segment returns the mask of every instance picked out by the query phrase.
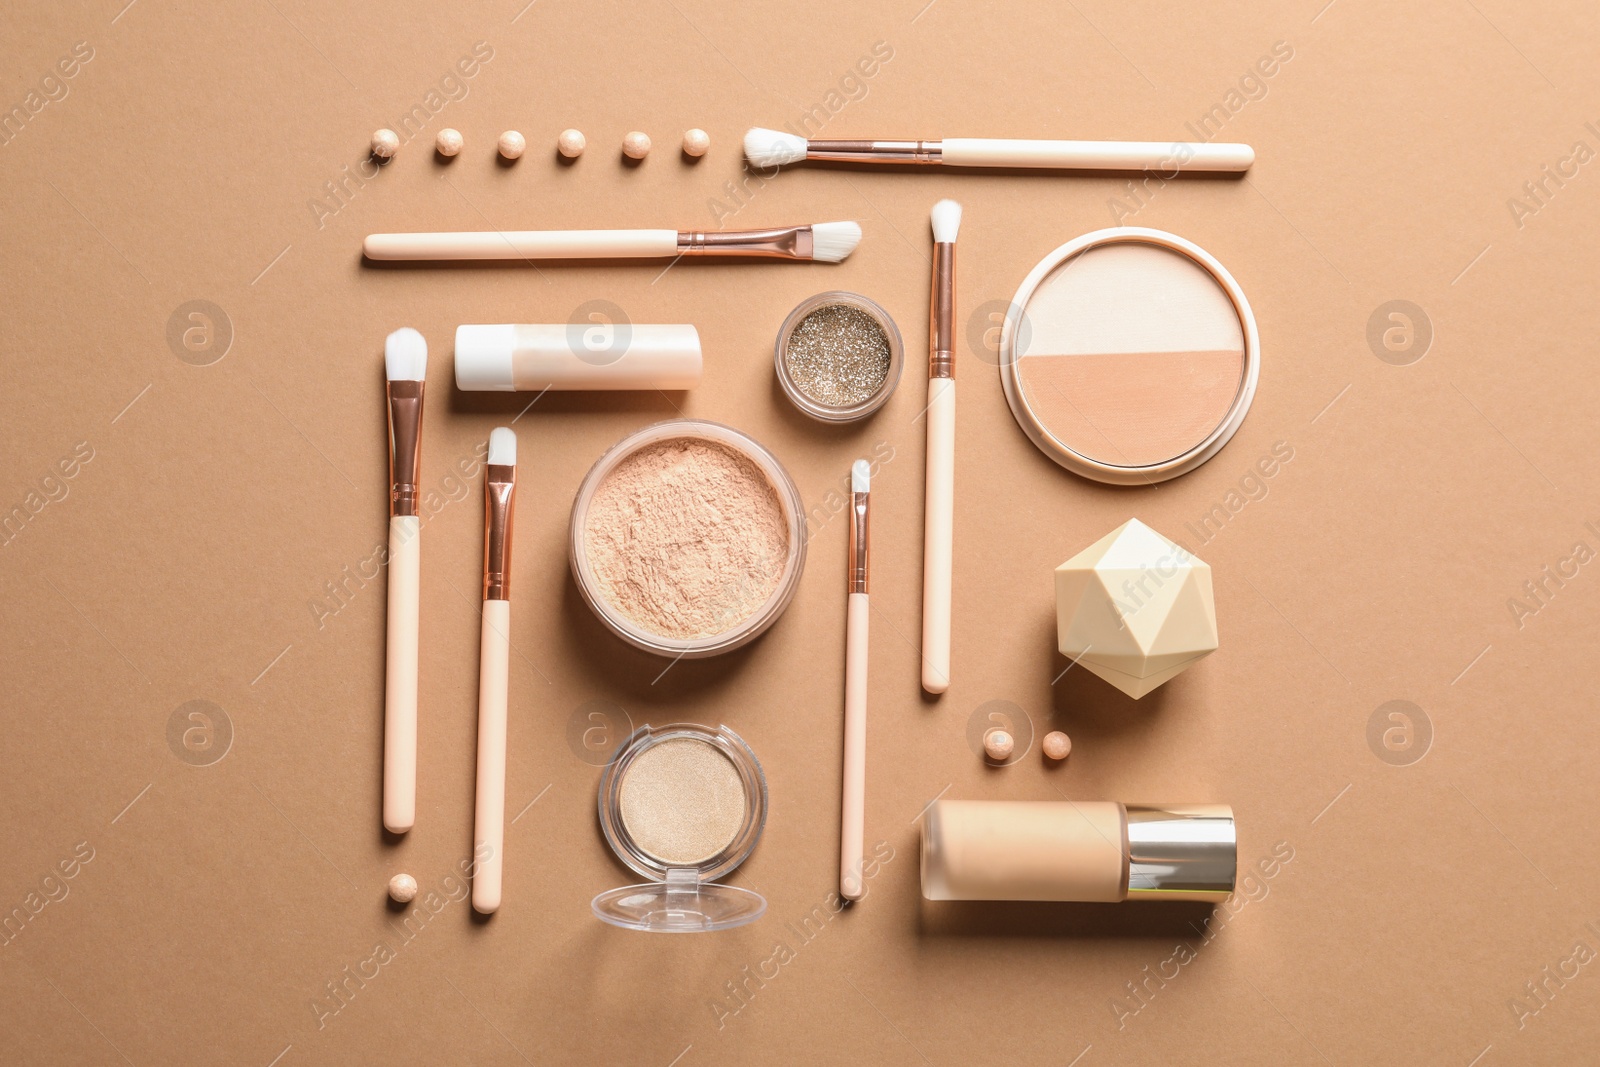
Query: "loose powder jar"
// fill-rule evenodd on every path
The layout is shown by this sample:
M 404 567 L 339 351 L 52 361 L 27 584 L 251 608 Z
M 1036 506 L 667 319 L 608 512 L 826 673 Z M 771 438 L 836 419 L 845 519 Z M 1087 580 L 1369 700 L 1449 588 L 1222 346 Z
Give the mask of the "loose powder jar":
M 1254 316 L 1240 286 L 1216 259 L 1189 241 L 1160 230 L 1120 226 L 1094 232 L 1064 244 L 1045 257 L 1024 280 L 1006 316 L 1001 338 L 1001 377 L 1006 396 L 1019 425 L 1042 451 L 1066 468 L 1091 479 L 1118 484 L 1149 484 L 1187 473 L 1217 453 L 1240 426 L 1253 398 L 1259 373 L 1259 341 Z
M 747 744 L 726 725 L 715 730 L 696 724 L 676 724 L 662 727 L 641 727 L 622 744 L 601 778 L 598 800 L 599 821 L 607 842 L 624 864 L 650 881 L 607 891 L 596 896 L 591 904 L 596 916 L 613 925 L 651 932 L 703 932 L 740 926 L 761 917 L 767 904 L 758 893 L 714 881 L 736 869 L 751 853 L 763 832 L 767 803 L 766 783 L 760 764 Z
M 802 412 L 825 422 L 848 422 L 863 418 L 883 406 L 895 389 L 902 371 L 903 347 L 899 330 L 883 308 L 863 295 L 832 290 L 813 296 L 796 307 L 781 325 L 775 345 L 775 366 L 781 389 Z
M 797 488 L 776 458 L 748 436 L 716 423 L 684 419 L 662 422 L 628 436 L 599 459 L 581 484 L 573 507 L 569 545 L 573 577 L 584 599 L 609 629 L 638 648 L 671 658 L 698 658 L 722 653 L 746 644 L 768 628 L 786 608 L 798 585 L 805 557 L 805 517 Z

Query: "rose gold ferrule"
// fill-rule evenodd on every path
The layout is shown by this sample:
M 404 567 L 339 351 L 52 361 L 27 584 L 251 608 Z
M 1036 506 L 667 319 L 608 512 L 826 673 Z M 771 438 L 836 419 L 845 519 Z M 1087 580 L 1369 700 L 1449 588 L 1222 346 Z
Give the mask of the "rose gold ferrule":
M 757 257 L 810 260 L 815 246 L 811 226 L 799 226 L 776 229 L 720 232 L 686 231 L 678 233 L 678 255 Z
M 955 356 L 953 344 L 955 300 L 955 247 L 953 243 L 937 242 L 934 246 L 934 264 L 930 302 L 930 378 L 954 378 Z
M 818 140 L 807 141 L 807 159 L 833 161 L 877 163 L 936 164 L 942 163 L 942 141 L 875 140 Z
M 513 518 L 513 502 L 516 469 L 514 465 L 488 464 L 486 468 L 483 599 L 488 600 L 509 600 L 509 591 Z
M 391 516 L 413 516 L 417 514 L 417 501 L 420 478 L 420 437 L 424 382 L 419 380 L 391 380 L 387 382 L 388 416 L 390 443 Z
M 869 493 L 851 493 L 851 502 L 849 536 L 849 568 L 847 578 L 847 593 L 868 593 L 869 563 L 869 538 L 868 507 Z

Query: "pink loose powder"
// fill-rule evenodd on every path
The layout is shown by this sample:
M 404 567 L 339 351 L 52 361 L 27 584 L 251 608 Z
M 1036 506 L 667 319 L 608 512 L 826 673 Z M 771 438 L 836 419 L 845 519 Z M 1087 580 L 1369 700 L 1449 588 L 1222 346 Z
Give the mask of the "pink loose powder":
M 764 473 L 748 457 L 720 444 L 692 437 L 652 443 L 624 458 L 598 486 L 587 511 L 584 545 L 590 569 L 603 596 L 615 610 L 647 631 L 672 639 L 688 640 L 721 635 L 748 619 L 768 600 L 782 577 L 789 550 L 789 530 L 777 493 Z

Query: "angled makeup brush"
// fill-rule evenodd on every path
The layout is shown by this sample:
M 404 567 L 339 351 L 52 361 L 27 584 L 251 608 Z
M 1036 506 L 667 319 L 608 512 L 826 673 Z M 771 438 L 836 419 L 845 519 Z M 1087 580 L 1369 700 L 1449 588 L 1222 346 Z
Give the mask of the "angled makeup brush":
M 1243 172 L 1253 164 L 1254 150 L 1248 145 L 1235 143 L 985 139 L 949 138 L 938 140 L 808 140 L 800 136 L 763 128 L 752 128 L 744 138 L 746 158 L 758 168 L 769 168 L 806 160 L 969 167 L 1134 171 L 1152 168 L 1162 171 Z
M 955 444 L 955 376 L 954 371 L 955 245 L 962 217 L 961 204 L 944 198 L 930 210 L 935 254 L 930 303 L 930 354 L 926 441 L 925 530 L 922 660 L 922 686 L 930 694 L 944 693 L 950 684 L 951 613 L 953 554 L 953 491 Z
M 861 227 L 853 221 L 842 221 L 752 231 L 678 231 L 669 229 L 504 231 L 371 234 L 363 242 L 363 254 L 371 260 L 533 260 L 623 258 L 631 259 L 674 258 L 679 256 L 744 257 L 840 262 L 853 252 L 861 239 Z
M 492 430 L 488 445 L 485 485 L 484 576 L 480 650 L 480 674 L 473 854 L 485 854 L 473 876 L 472 903 L 475 910 L 486 915 L 499 909 L 502 893 L 507 734 L 510 612 L 509 589 L 517 443 L 515 433 L 507 426 Z
M 426 341 L 419 332 L 407 326 L 388 335 L 385 348 L 391 476 L 389 537 L 384 744 L 383 823 L 390 832 L 405 833 L 413 827 L 415 815 L 420 565 L 420 518 L 417 511 L 420 464 L 420 436 L 427 355 Z

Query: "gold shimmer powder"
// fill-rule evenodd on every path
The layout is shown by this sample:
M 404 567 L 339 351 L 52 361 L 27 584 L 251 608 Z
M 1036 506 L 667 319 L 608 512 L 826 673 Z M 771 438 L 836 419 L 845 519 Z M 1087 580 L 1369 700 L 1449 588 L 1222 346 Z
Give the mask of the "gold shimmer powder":
M 818 403 L 835 407 L 850 407 L 868 401 L 883 387 L 891 365 L 891 349 L 884 330 L 871 314 L 851 305 L 835 304 L 822 306 L 806 315 L 793 330 L 788 341 L 786 359 L 788 374 L 796 388 Z
M 671 738 L 646 749 L 630 764 L 620 788 L 621 819 L 630 837 L 645 852 L 665 864 L 696 865 L 720 853 L 733 840 L 743 824 L 747 799 L 737 767 L 720 751 L 709 743 L 689 738 Z
M 689 437 L 657 442 L 628 455 L 608 474 L 595 493 L 587 511 L 584 545 L 589 566 L 603 596 L 617 612 L 646 630 L 668 638 L 687 640 L 721 635 L 750 618 L 771 596 L 783 575 L 789 551 L 789 527 L 775 489 L 761 469 L 747 457 L 719 443 Z

